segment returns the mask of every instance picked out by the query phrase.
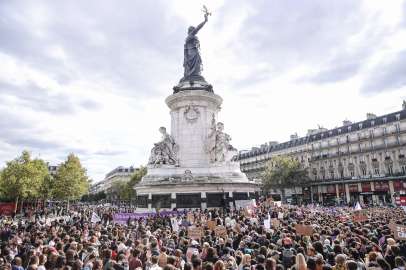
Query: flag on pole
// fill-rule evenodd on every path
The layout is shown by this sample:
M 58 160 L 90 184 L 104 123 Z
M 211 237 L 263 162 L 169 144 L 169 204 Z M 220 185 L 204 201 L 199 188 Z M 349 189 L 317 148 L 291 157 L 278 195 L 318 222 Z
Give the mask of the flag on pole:
M 97 212 L 93 212 L 93 214 L 91 220 L 92 223 L 96 223 L 101 221 L 101 218 L 95 213 Z

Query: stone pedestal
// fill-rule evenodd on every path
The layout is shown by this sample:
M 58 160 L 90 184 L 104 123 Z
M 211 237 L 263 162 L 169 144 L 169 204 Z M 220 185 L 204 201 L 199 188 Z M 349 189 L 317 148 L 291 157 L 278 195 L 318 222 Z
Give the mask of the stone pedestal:
M 261 183 L 248 180 L 245 174 L 241 172 L 239 163 L 233 162 L 233 158 L 222 161 L 213 161 L 208 150 L 208 139 L 215 130 L 215 123 L 223 101 L 220 96 L 211 92 L 200 90 L 186 90 L 175 93 L 166 98 L 165 102 L 170 109 L 171 121 L 171 129 L 170 134 L 176 146 L 176 164 L 165 164 L 165 162 L 150 162 L 147 173 L 139 184 L 134 187 L 137 191 L 138 205 L 138 210 L 147 212 L 154 208 L 159 201 L 161 201 L 161 208 L 166 210 L 176 208 L 180 209 L 187 208 L 201 208 L 220 207 L 220 202 L 222 195 L 222 188 L 227 194 L 231 203 L 234 199 L 246 199 L 258 197 Z M 234 149 L 226 143 L 227 147 L 225 151 L 233 157 Z M 222 144 L 216 144 L 216 149 L 221 148 Z M 223 137 L 228 135 L 221 133 Z M 200 86 L 195 83 L 196 88 Z

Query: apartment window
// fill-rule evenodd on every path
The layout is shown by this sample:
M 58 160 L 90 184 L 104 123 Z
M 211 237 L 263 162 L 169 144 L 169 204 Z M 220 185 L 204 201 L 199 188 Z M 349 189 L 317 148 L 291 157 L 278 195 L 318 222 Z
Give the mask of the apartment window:
M 385 135 L 387 134 L 386 129 L 386 127 L 383 127 L 382 130 L 382 134 Z
M 401 170 L 402 168 L 402 173 L 405 174 L 406 174 L 406 165 L 402 165 Z
M 355 174 L 354 171 L 350 171 L 350 174 L 352 177 L 356 175 Z
M 375 174 L 379 174 L 379 168 L 375 168 L 374 170 Z
M 359 144 L 359 149 L 362 153 L 363 149 L 362 144 Z
M 358 192 L 358 184 L 349 184 L 349 192 Z
M 361 133 L 357 133 L 359 141 L 360 139 L 361 141 Z
M 354 163 L 352 161 L 352 157 L 349 157 L 349 164 L 350 164 Z
M 321 162 L 321 169 L 324 169 L 324 162 Z
M 374 120 L 370 121 L 370 127 L 373 127 L 374 125 Z
M 388 147 L 388 140 L 386 139 L 384 139 L 384 143 L 385 147 Z
M 319 142 L 319 146 L 321 150 L 322 147 L 322 142 Z
M 373 138 L 374 137 L 374 133 L 373 130 L 370 130 L 370 138 Z
M 396 130 L 398 132 L 400 132 L 400 124 L 395 124 Z
M 314 136 L 313 137 L 313 141 L 317 140 L 316 139 L 316 135 Z
M 360 157 L 360 162 L 364 163 L 364 156 L 362 154 Z
M 338 161 L 339 165 L 342 165 L 342 160 L 341 157 Z
M 331 179 L 334 179 L 334 172 L 330 172 L 330 175 Z
M 338 134 L 341 134 L 341 129 L 338 129 Z
M 362 129 L 362 124 L 361 122 L 358 126 L 359 130 Z
M 347 130 L 349 131 L 347 132 L 351 132 L 351 126 L 349 126 Z
M 314 144 L 311 144 L 311 147 L 313 151 L 314 149 Z
M 391 176 L 393 173 L 392 165 L 388 165 L 388 172 Z
M 328 153 L 329 157 L 332 157 L 332 153 L 331 150 L 328 150 Z
M 339 172 L 341 173 L 341 179 L 344 179 L 344 171 Z
M 325 180 L 325 173 L 322 173 L 322 179 Z
M 382 119 L 382 123 L 385 124 L 387 121 L 387 117 L 385 117 Z
M 294 149 L 291 149 L 291 153 L 293 154 L 294 153 Z
M 314 181 L 317 181 L 317 176 L 315 174 L 314 179 Z
M 373 153 L 372 156 L 373 159 L 377 159 L 377 157 L 376 153 Z
M 301 156 L 301 160 L 304 161 L 304 156 Z
M 348 153 L 351 153 L 351 147 L 349 146 L 347 147 Z
M 397 121 L 401 120 L 400 119 L 400 114 L 396 114 L 395 119 Z
M 304 147 L 302 147 L 301 149 L 302 153 L 304 151 Z
M 329 135 L 327 136 L 331 137 L 332 135 L 332 131 L 329 131 Z
M 296 148 L 296 152 L 298 153 L 299 152 L 299 148 Z
M 330 140 L 327 141 L 328 143 L 329 148 L 331 145 L 331 141 Z
M 390 152 L 388 151 L 385 152 L 385 157 L 390 157 Z
M 401 137 L 397 137 L 397 141 L 398 145 L 402 145 L 402 142 Z
M 337 140 L 337 145 L 340 145 L 340 141 L 338 137 L 336 140 Z
M 329 167 L 333 167 L 333 164 L 331 159 L 329 162 Z
M 323 158 L 323 152 L 320 152 L 320 157 Z
M 399 149 L 399 155 L 404 155 L 404 153 L 403 149 Z
M 351 142 L 350 141 L 350 136 L 348 134 L 346 137 L 347 143 Z
M 371 148 L 374 149 L 375 149 L 375 142 L 371 142 Z
M 340 156 L 341 153 L 341 148 L 338 148 L 337 151 Z
M 366 175 L 366 172 L 367 174 L 366 168 L 362 168 L 362 175 Z
M 320 136 L 322 140 L 324 135 L 324 134 L 321 134 Z

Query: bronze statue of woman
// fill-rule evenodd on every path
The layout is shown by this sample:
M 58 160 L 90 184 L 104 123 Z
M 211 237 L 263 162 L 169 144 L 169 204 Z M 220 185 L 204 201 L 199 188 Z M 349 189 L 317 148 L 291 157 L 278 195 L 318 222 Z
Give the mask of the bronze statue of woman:
M 208 15 L 206 12 L 205 17 L 205 21 L 200 24 L 196 27 L 190 26 L 188 30 L 188 35 L 185 41 L 184 50 L 184 64 L 183 62 L 184 70 L 184 77 L 179 82 L 188 81 L 205 81 L 204 77 L 200 75 L 203 68 L 202 60 L 200 54 L 200 43 L 198 38 L 196 35 L 198 32 L 204 25 L 208 20 Z

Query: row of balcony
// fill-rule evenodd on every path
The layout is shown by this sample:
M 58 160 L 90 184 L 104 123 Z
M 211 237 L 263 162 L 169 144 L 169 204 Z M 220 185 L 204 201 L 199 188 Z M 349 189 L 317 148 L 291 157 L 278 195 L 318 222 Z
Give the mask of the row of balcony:
M 371 151 L 376 151 L 388 148 L 390 148 L 403 145 L 396 142 L 392 142 L 394 143 L 381 144 L 377 144 L 373 146 L 371 145 L 372 146 L 363 147 L 362 149 L 358 148 L 359 149 L 342 150 L 329 154 L 325 154 L 309 158 L 309 161 L 312 161 L 324 159 L 349 155 L 358 154 Z M 400 158 L 404 157 L 404 155 L 399 155 L 399 159 Z
M 343 177 L 339 176 L 341 177 L 328 178 L 322 179 L 323 178 L 311 179 L 311 182 L 315 183 L 316 182 L 328 182 L 341 181 L 345 181 L 352 180 L 352 177 Z M 382 179 L 386 178 L 387 177 L 397 177 L 406 176 L 406 173 L 400 172 L 396 173 L 385 173 L 385 177 L 382 177 Z M 373 179 L 375 178 L 370 178 Z M 369 179 L 368 177 L 367 179 Z M 381 179 L 380 177 L 379 179 Z
M 375 138 L 379 138 L 396 134 L 401 132 L 406 131 L 406 128 L 402 127 L 404 128 L 399 128 L 398 130 L 390 132 L 375 132 L 372 134 L 365 135 L 361 135 L 361 137 L 356 139 L 347 139 L 344 141 L 340 141 L 338 144 L 337 140 L 332 140 L 331 139 L 330 144 L 324 145 L 314 145 L 313 148 L 310 148 L 309 151 L 315 151 L 323 149 L 330 148 L 336 146 L 345 145 L 349 143 L 361 142 L 362 141 Z

